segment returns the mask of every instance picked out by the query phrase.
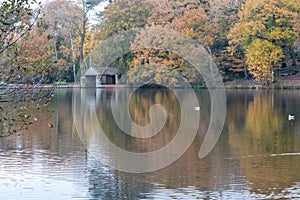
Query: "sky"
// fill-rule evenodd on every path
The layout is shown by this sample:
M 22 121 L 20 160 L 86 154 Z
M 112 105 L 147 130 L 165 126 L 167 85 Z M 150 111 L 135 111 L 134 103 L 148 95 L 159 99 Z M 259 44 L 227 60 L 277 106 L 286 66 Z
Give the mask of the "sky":
M 96 14 L 102 11 L 106 8 L 109 3 L 108 1 L 109 0 L 105 1 L 102 2 L 91 11 L 90 11 L 89 15 L 90 13 L 90 21 L 92 24 L 96 24 L 99 22 L 96 19 L 97 18 L 98 20 L 98 17 L 94 17 L 92 16 L 96 16 Z M 42 5 L 52 1 L 53 0 L 37 0 L 37 2 L 41 2 L 42 4 Z M 38 7 L 37 5 L 32 8 L 36 8 Z M 1 3 L 2 0 L 0 0 Z M 69 1 L 71 0 L 66 0 Z M 96 18 L 94 19 L 92 18 Z
M 95 7 L 95 11 L 100 11 L 100 12 L 104 10 L 107 5 L 109 4 L 108 1 L 109 0 L 102 2 L 99 4 L 100 5 Z M 44 4 L 48 2 L 53 1 L 51 0 L 38 0 L 38 2 L 42 2 L 40 3 Z M 71 0 L 67 0 L 69 1 Z M 1 3 L 1 0 L 0 1 Z

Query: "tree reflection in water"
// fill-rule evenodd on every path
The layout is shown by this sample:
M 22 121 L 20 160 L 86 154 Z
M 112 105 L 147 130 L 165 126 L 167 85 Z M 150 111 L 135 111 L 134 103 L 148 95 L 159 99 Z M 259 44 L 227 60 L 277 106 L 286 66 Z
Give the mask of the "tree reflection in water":
M 228 102 L 227 120 L 222 134 L 217 144 L 209 155 L 203 159 L 198 159 L 198 153 L 210 119 L 210 103 L 208 91 L 201 91 L 197 93 L 201 110 L 198 136 L 184 155 L 173 164 L 161 170 L 155 172 L 142 174 L 130 174 L 114 170 L 110 163 L 113 158 L 109 152 L 99 151 L 100 155 L 96 156 L 85 150 L 85 145 L 101 150 L 96 139 L 87 134 L 92 126 L 92 121 L 79 121 L 83 126 L 86 132 L 85 138 L 75 131 L 72 111 L 75 105 L 87 104 L 93 105 L 96 109 L 98 120 L 110 139 L 119 146 L 135 152 L 144 152 L 158 149 L 169 143 L 178 127 L 178 121 L 180 117 L 179 108 L 172 93 L 164 90 L 140 90 L 134 93 L 129 105 L 132 117 L 137 123 L 145 124 L 149 123 L 148 109 L 151 105 L 159 103 L 164 106 L 168 114 L 167 123 L 160 133 L 150 139 L 135 139 L 124 133 L 117 127 L 112 118 L 111 108 L 111 100 L 120 105 L 118 109 L 122 109 L 124 96 L 129 89 L 122 88 L 114 96 L 111 89 L 83 90 L 59 90 L 48 109 L 56 110 L 51 121 L 39 121 L 26 132 L 9 138 L 0 139 L 0 158 L 1 162 L 0 171 L 0 199 L 64 199 L 68 198 L 91 199 L 161 199 L 166 198 L 189 199 L 241 199 L 280 199 L 300 198 L 300 123 L 297 116 L 300 116 L 300 109 L 298 105 L 300 98 L 300 93 L 296 91 L 233 90 L 227 92 Z M 179 90 L 181 97 L 189 104 L 189 91 Z M 91 107 L 79 111 L 86 116 L 91 114 Z M 295 121 L 288 121 L 287 116 L 290 112 L 297 117 Z M 46 110 L 41 109 L 38 114 L 43 118 Z M 53 128 L 48 128 L 48 123 L 53 123 Z M 194 119 L 190 119 L 191 123 L 196 123 Z
M 241 173 L 252 183 L 251 187 L 251 191 L 257 194 L 264 194 L 268 195 L 275 194 L 280 194 L 286 188 L 292 187 L 295 183 L 300 180 L 299 168 L 300 164 L 300 160 L 299 156 L 285 153 L 300 152 L 300 146 L 299 135 L 294 124 L 288 121 L 287 118 L 289 112 L 296 112 L 297 107 L 296 103 L 300 100 L 300 95 L 291 95 L 290 98 L 285 97 L 285 92 L 275 91 L 263 91 L 231 93 L 228 98 L 229 103 L 228 108 L 228 127 L 229 143 L 235 156 L 240 156 Z

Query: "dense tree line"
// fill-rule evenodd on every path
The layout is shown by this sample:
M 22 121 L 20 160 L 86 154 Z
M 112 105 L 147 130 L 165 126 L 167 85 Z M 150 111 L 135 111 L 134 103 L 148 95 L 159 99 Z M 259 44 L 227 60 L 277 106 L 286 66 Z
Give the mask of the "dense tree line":
M 78 81 L 81 74 L 87 70 L 88 64 L 84 63 L 86 56 L 103 41 L 117 34 L 137 28 L 158 27 L 175 30 L 184 34 L 200 43 L 212 56 L 226 80 L 235 77 L 252 77 L 257 80 L 272 81 L 276 72 L 286 66 L 299 64 L 299 45 L 300 19 L 299 15 L 300 7 L 297 0 L 265 0 L 261 1 L 249 0 L 213 0 L 209 1 L 201 0 L 123 0 L 107 1 L 105 11 L 97 12 L 97 6 L 106 2 L 102 0 L 78 0 L 74 1 L 62 0 L 54 0 L 43 4 L 41 8 L 32 10 L 26 21 L 25 14 L 22 18 L 23 25 L 10 29 L 1 21 L 2 32 L 8 35 L 19 35 L 19 38 L 9 42 L 10 48 L 18 49 L 16 59 L 6 59 L 3 53 L 8 44 L 2 46 L 1 53 L 2 66 L 6 66 L 9 60 L 14 60 L 14 64 L 18 66 L 30 65 L 32 69 L 41 69 L 41 66 L 50 65 L 43 73 L 47 78 L 43 82 L 53 82 L 61 80 L 70 81 Z M 118 68 L 120 76 L 129 70 L 145 63 L 148 67 L 154 67 L 158 73 L 162 65 L 178 71 L 193 84 L 201 82 L 201 77 L 197 76 L 191 64 L 173 53 L 155 49 L 147 49 L 128 53 L 115 60 L 112 66 Z M 19 14 L 11 12 L 11 19 L 2 18 L 7 22 L 17 19 L 12 17 Z M 143 35 L 136 35 L 136 41 L 140 40 Z M 27 27 L 26 35 L 21 31 Z M 1 76 L 1 80 L 7 81 Z M 1 10 L 5 7 L 3 3 Z
M 269 81 L 274 81 L 274 73 L 287 65 L 292 65 L 296 66 L 299 61 L 299 55 L 296 51 L 299 44 L 299 14 L 300 8 L 297 0 L 268 0 L 260 1 L 250 0 L 242 1 L 228 0 L 224 1 L 216 0 L 211 1 L 189 0 L 180 1 L 178 0 L 158 1 L 152 0 L 136 1 L 116 0 L 113 4 L 109 5 L 102 14 L 103 21 L 99 25 L 101 38 L 104 39 L 118 33 L 134 28 L 158 26 L 164 28 L 172 29 L 181 32 L 195 40 L 204 46 L 212 55 L 215 61 L 223 72 L 224 78 L 231 78 L 237 75 L 240 77 L 252 77 L 256 80 Z M 181 58 L 173 53 L 155 49 L 149 49 L 138 52 L 134 52 L 121 60 L 128 70 L 145 63 L 156 68 L 158 63 L 176 69 L 182 73 L 190 82 L 195 83 L 200 82 L 199 77 L 195 76 L 192 66 Z M 144 38 L 136 36 L 138 41 Z M 123 65 L 118 62 L 116 66 Z M 159 69 L 155 70 L 159 73 Z

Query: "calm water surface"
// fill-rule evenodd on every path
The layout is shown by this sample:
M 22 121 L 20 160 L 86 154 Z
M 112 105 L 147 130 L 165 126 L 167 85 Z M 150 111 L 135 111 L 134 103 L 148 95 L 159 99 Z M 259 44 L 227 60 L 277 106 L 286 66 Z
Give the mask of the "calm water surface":
M 198 152 L 206 132 L 210 117 L 210 99 L 207 91 L 201 91 L 197 92 L 200 108 L 200 122 L 191 119 L 191 125 L 199 125 L 198 134 L 194 142 L 184 155 L 170 166 L 155 172 L 143 174 L 131 174 L 118 171 L 110 164 L 115 157 L 107 151 L 101 151 L 104 146 L 99 146 L 98 138 L 92 133 L 92 127 L 96 120 L 100 125 L 108 138 L 118 146 L 129 151 L 138 152 L 145 152 L 157 150 L 168 144 L 176 134 L 180 123 L 180 106 L 174 94 L 167 90 L 152 90 L 140 89 L 133 94 L 129 102 L 129 109 L 131 117 L 137 124 L 146 125 L 150 123 L 149 108 L 153 105 L 158 104 L 163 105 L 167 113 L 167 121 L 158 135 L 148 139 L 141 139 L 133 138 L 122 132 L 114 120 L 110 105 L 117 106 L 121 114 L 127 103 L 126 94 L 130 93 L 130 89 L 119 88 L 114 94 L 112 89 L 84 90 L 58 90 L 50 108 L 56 111 L 51 117 L 45 108 L 32 114 L 39 117 L 39 121 L 26 132 L 0 140 L 0 199 L 22 199 L 27 200 L 58 199 L 300 199 L 300 91 L 235 90 L 227 91 L 227 117 L 223 132 L 217 144 L 209 155 L 203 159 L 198 159 Z M 183 99 L 184 105 L 194 106 L 190 101 L 191 91 L 177 90 L 176 94 Z M 296 121 L 287 121 L 288 113 L 296 116 Z M 93 108 L 97 114 L 96 119 L 89 117 Z M 124 117 L 124 123 L 129 120 Z M 48 124 L 53 124 L 52 129 Z

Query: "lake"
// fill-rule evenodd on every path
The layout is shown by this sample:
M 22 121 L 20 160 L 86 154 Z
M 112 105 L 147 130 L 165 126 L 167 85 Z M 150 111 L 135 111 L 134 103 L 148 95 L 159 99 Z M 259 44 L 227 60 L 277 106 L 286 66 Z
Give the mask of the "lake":
M 300 90 L 227 90 L 227 113 L 223 131 L 216 144 L 206 157 L 199 159 L 198 154 L 209 125 L 211 114 L 210 109 L 211 103 L 208 91 L 200 90 L 195 93 L 190 90 L 140 89 L 134 91 L 127 88 L 114 89 L 67 89 L 57 90 L 54 98 L 48 108 L 44 108 L 32 113 L 39 119 L 29 130 L 7 138 L 0 139 L 0 199 L 19 199 L 28 200 L 57 199 L 215 199 L 300 199 Z M 175 141 L 176 135 L 183 123 L 184 118 L 189 124 L 184 126 L 183 132 L 187 138 L 181 138 L 172 151 L 148 159 L 147 152 L 157 152 Z M 140 161 L 119 155 L 110 142 L 127 152 L 137 155 L 145 155 Z M 161 169 L 159 164 L 166 162 L 179 151 L 186 150 L 178 159 Z M 197 133 L 188 147 L 187 141 L 196 126 Z M 147 168 L 151 172 L 143 173 L 128 173 L 128 171 L 142 169 Z M 158 108 L 151 111 L 150 107 L 158 104 L 164 107 L 164 112 Z M 193 100 L 195 95 L 198 100 L 199 111 L 193 108 L 197 105 Z M 288 121 L 288 114 L 295 115 L 295 120 Z M 125 129 L 135 131 L 135 135 L 127 134 Z M 153 122 L 156 126 L 142 129 Z M 47 109 L 55 110 L 52 115 Z M 188 110 L 188 116 L 183 110 Z M 104 134 L 99 134 L 100 129 Z

